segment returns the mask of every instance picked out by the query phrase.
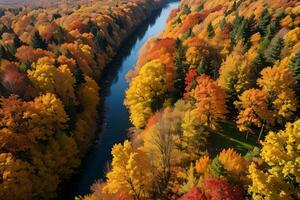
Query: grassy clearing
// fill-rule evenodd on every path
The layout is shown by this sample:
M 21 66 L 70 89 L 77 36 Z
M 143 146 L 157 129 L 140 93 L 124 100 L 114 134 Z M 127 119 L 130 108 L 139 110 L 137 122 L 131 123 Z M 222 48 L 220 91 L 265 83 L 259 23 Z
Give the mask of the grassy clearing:
M 246 139 L 246 134 L 242 132 L 240 132 L 234 123 L 224 121 L 219 123 L 220 127 L 220 131 L 217 132 L 213 134 L 210 134 L 208 141 L 208 148 L 209 152 L 213 155 L 217 155 L 222 149 L 233 148 L 235 149 L 243 155 L 250 151 L 255 147 L 259 147 L 260 145 L 257 141 L 257 136 L 249 134 L 248 139 Z

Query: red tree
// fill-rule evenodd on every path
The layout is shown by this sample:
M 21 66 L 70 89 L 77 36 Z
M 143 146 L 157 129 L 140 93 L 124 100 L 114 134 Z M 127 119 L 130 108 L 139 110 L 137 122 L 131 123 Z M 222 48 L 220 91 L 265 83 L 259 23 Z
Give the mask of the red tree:
M 1 83 L 7 90 L 10 94 L 21 94 L 23 91 L 25 87 L 25 85 L 24 76 L 20 73 L 17 71 L 13 70 L 10 70 L 6 71 L 1 79 Z
M 193 188 L 179 199 L 180 200 L 207 200 L 207 199 L 204 193 L 201 188 L 193 187 Z
M 208 198 L 208 199 L 215 200 L 221 200 L 219 199 L 226 200 L 241 200 L 243 199 L 241 190 L 240 190 L 239 186 L 235 185 L 235 186 L 230 185 L 230 184 L 227 179 L 223 178 L 212 178 L 204 181 L 203 186 L 203 188 Z

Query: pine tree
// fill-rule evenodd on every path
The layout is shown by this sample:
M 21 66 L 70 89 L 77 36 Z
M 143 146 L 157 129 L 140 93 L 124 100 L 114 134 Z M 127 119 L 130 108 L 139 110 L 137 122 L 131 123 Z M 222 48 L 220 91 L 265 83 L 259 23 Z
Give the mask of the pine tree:
M 184 5 L 183 12 L 184 15 L 187 15 L 191 13 L 191 9 L 187 6 L 189 5 Z
M 215 35 L 214 27 L 213 27 L 211 22 L 210 22 L 207 27 L 208 36 L 209 38 L 213 38 Z
M 220 23 L 220 26 L 221 30 L 225 30 L 224 29 L 227 23 L 225 18 L 224 17 Z
M 204 8 L 204 2 L 202 2 L 196 9 L 195 11 L 198 12 L 202 11 Z
M 294 77 L 295 77 L 297 82 L 296 81 L 297 86 L 295 90 L 297 96 L 300 97 L 300 49 L 292 58 L 289 64 L 290 69 L 293 71 Z
M 271 41 L 270 45 L 266 52 L 266 57 L 268 62 L 274 63 L 276 60 L 280 59 L 281 51 L 284 46 L 284 41 L 281 37 L 275 36 L 277 37 L 274 37 Z
M 267 64 L 264 57 L 263 53 L 259 52 L 258 52 L 257 56 L 255 58 L 252 63 L 253 69 L 254 67 L 254 75 L 255 73 L 254 77 L 260 76 L 259 75 L 261 70 L 266 66 L 267 66 Z
M 227 174 L 227 170 L 224 167 L 222 163 L 220 161 L 218 157 L 218 156 L 213 159 L 210 167 L 211 173 L 214 177 L 219 177 L 221 176 L 226 177 L 228 173 Z
M 264 11 L 263 11 L 261 16 L 260 19 L 259 24 L 258 22 L 257 27 L 258 31 L 262 34 L 260 35 L 265 35 L 267 32 L 267 27 L 271 20 L 271 16 L 269 12 L 268 13 L 268 9 L 264 9 Z
M 177 76 L 174 82 L 175 90 L 175 99 L 178 99 L 182 97 L 184 92 L 185 86 L 185 75 L 184 64 L 185 54 L 184 49 L 179 39 L 177 39 L 176 42 L 177 51 L 175 57 L 175 64 L 176 68 Z
M 45 50 L 46 48 L 47 50 L 47 45 L 46 43 L 41 37 L 38 31 L 36 31 L 33 36 L 32 39 L 31 46 L 35 49 L 40 48 Z
M 194 35 L 193 30 L 192 32 L 192 28 L 190 28 L 187 32 L 182 35 L 181 40 L 185 40 Z
M 300 81 L 300 49 L 292 58 L 289 64 L 289 66 L 293 72 L 298 82 Z
M 75 74 L 76 83 L 76 87 L 78 87 L 82 84 L 86 82 L 84 76 L 83 72 L 82 71 L 78 66 Z
M 268 25 L 267 29 L 267 33 L 268 37 L 272 38 L 273 37 L 274 37 L 276 33 L 280 30 L 280 23 L 279 18 L 274 19 L 276 20 L 270 21 L 272 22 Z

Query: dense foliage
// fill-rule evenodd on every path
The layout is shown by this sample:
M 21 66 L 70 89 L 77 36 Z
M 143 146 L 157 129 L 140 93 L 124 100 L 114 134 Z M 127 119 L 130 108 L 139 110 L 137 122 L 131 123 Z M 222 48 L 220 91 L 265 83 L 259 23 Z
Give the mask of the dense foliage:
M 41 7 L 36 7 L 32 5 L 22 7 L 0 8 L 0 168 L 0 200 L 52 199 L 56 197 L 58 188 L 69 178 L 79 166 L 82 157 L 88 149 L 95 135 L 98 117 L 97 110 L 100 99 L 97 81 L 102 71 L 108 64 L 126 37 L 159 6 L 162 1 L 142 0 L 122 0 L 114 1 L 102 0 L 92 4 L 88 0 L 70 1 L 36 1 Z M 59 5 L 50 5 L 59 2 Z
M 112 151 L 113 158 L 111 169 L 108 173 L 106 182 L 94 184 L 94 193 L 83 199 L 116 199 L 141 200 L 146 199 L 217 200 L 264 199 L 268 200 L 289 199 L 300 199 L 300 134 L 299 125 L 300 13 L 300 2 L 295 0 L 192 0 L 182 0 L 179 8 L 171 12 L 164 32 L 146 43 L 134 70 L 128 74 L 130 85 L 126 93 L 125 105 L 129 108 L 131 122 L 136 126 L 130 141 L 115 145 Z M 222 140 L 226 140 L 227 144 L 225 149 Z

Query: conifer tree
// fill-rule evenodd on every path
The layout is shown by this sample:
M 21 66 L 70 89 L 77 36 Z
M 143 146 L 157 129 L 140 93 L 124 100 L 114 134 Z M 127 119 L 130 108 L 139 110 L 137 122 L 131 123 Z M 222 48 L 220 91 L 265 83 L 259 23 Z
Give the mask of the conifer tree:
M 296 79 L 300 84 L 300 49 L 291 59 L 290 64 L 289 62 L 289 66 L 293 72 Z
M 185 15 L 189 15 L 187 14 L 191 13 L 191 9 L 187 6 L 189 5 L 185 5 L 183 9 L 183 14 Z
M 262 34 L 260 35 L 265 35 L 267 32 L 267 27 L 271 20 L 271 16 L 269 12 L 268 13 L 268 9 L 264 9 L 260 18 L 260 20 L 257 26 L 258 31 Z
M 300 49 L 291 59 L 290 64 L 289 62 L 289 66 L 293 73 L 296 80 L 296 87 L 295 91 L 297 96 L 299 97 L 300 95 Z
M 185 55 L 184 48 L 182 45 L 180 40 L 178 38 L 176 41 L 176 45 L 177 49 L 175 57 L 175 63 L 177 75 L 174 82 L 175 90 L 175 95 L 174 95 L 176 99 L 182 97 L 184 92 L 185 86 L 185 78 L 184 61 Z
M 208 36 L 209 38 L 213 38 L 215 36 L 215 32 L 211 22 L 210 22 L 207 27 Z
M 284 41 L 281 37 L 275 36 L 277 37 L 274 37 L 271 41 L 270 45 L 266 52 L 266 56 L 267 60 L 268 61 L 272 63 L 273 63 L 280 58 L 282 48 L 284 47 Z

